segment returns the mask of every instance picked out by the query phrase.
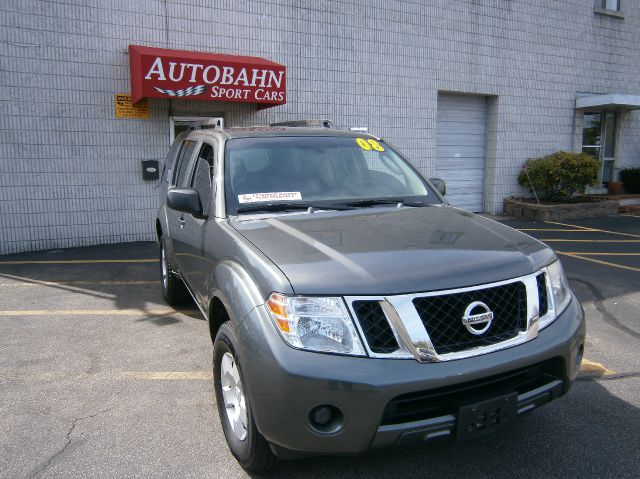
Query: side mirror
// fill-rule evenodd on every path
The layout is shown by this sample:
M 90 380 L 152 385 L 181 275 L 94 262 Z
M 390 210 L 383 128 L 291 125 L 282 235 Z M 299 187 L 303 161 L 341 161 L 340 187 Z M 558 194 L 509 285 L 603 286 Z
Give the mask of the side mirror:
M 201 216 L 203 211 L 199 194 L 197 190 L 192 188 L 170 188 L 167 193 L 167 206 L 172 209 L 197 216 Z
M 443 197 L 446 193 L 446 186 L 444 180 L 443 180 L 439 178 L 430 178 L 429 180 Z

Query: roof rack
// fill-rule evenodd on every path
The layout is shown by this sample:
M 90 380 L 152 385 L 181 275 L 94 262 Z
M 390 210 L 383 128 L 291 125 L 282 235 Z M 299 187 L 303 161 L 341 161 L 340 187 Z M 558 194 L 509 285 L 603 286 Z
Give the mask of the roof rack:
M 189 126 L 190 130 L 200 129 L 204 129 L 213 128 L 216 130 L 222 130 L 224 127 L 224 119 L 221 117 L 213 117 L 207 119 L 195 121 L 191 122 Z
M 270 126 L 275 127 L 312 127 L 325 128 L 336 129 L 335 125 L 332 121 L 325 119 L 306 119 L 304 120 L 299 120 L 287 121 L 283 122 L 271 123 Z

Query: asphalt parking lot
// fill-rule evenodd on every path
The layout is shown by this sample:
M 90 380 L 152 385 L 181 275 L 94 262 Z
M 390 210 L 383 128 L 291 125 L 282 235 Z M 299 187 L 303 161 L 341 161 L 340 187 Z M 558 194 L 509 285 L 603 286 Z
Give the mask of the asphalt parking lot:
M 151 242 L 0 256 L 0 477 L 248 477 L 228 452 L 215 410 L 210 368 L 211 345 L 206 324 L 194 307 L 176 311 L 165 305 L 160 294 L 156 245 Z M 503 434 L 468 443 L 385 451 L 358 457 L 316 458 L 287 463 L 271 475 L 279 478 L 448 477 L 637 477 L 640 470 L 640 353 L 640 218 L 620 216 L 553 223 L 511 220 L 500 220 L 544 241 L 558 251 L 575 292 L 583 302 L 588 317 L 588 340 L 583 374 L 567 396 L 526 417 Z

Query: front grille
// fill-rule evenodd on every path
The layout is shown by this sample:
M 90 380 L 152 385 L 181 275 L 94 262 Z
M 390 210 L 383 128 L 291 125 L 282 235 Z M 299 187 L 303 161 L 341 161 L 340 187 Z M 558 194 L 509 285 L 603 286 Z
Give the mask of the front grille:
M 352 306 L 371 351 L 376 353 L 389 354 L 399 349 L 397 341 L 381 307 L 379 301 L 353 301 Z
M 413 392 L 396 397 L 387 404 L 381 421 L 381 425 L 397 424 L 428 419 L 449 414 L 455 414 L 460 406 L 515 391 L 520 395 L 533 390 L 557 379 L 562 379 L 564 375 L 564 362 L 560 357 L 547 360 L 529 367 L 477 380 L 446 387 L 423 391 Z
M 546 283 L 546 277 L 543 272 L 536 277 L 538 293 L 539 307 L 539 316 L 541 317 L 545 315 L 548 311 L 548 299 Z
M 526 331 L 526 289 L 525 284 L 519 281 L 505 285 L 438 296 L 421 297 L 413 300 L 414 305 L 425 327 L 435 349 L 438 354 L 457 352 L 477 347 L 495 344 L 515 337 L 519 331 Z M 494 317 L 488 330 L 483 335 L 474 335 L 463 325 L 462 320 L 466 307 L 475 301 L 480 301 L 487 305 L 493 313 Z

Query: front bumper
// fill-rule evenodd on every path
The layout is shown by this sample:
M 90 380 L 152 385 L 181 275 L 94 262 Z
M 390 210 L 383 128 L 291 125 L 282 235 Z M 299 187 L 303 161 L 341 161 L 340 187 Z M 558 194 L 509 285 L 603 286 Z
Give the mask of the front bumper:
M 315 353 L 291 348 L 280 338 L 263 307 L 255 308 L 237 330 L 239 343 L 236 348 L 245 378 L 245 387 L 258 429 L 282 457 L 311 454 L 357 454 L 372 448 L 389 446 L 412 441 L 426 441 L 455 435 L 459 402 L 481 401 L 506 389 L 518 392 L 517 414 L 524 414 L 566 393 L 579 370 L 585 335 L 584 313 L 575 296 L 566 310 L 534 339 L 521 345 L 476 357 L 436 363 L 420 363 L 412 359 L 377 359 Z M 344 425 L 337 433 L 327 434 L 314 430 L 309 421 L 309 412 L 317 405 L 331 405 L 343 412 Z

